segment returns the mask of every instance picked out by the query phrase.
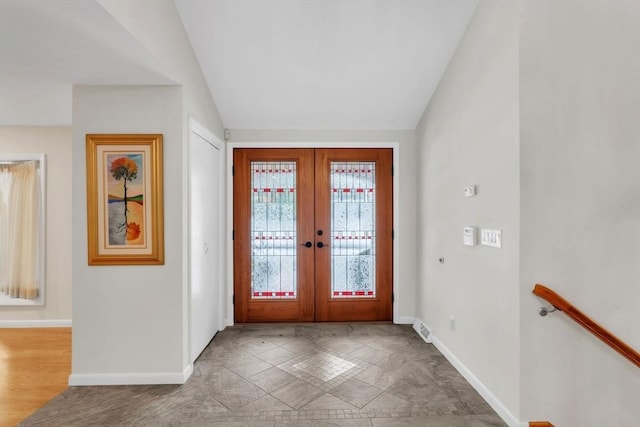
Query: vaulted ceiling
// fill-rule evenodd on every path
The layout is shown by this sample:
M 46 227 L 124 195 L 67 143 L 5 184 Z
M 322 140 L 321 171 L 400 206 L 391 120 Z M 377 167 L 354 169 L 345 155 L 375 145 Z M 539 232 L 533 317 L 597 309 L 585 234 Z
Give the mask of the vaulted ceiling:
M 177 8 L 225 126 L 237 129 L 414 129 L 442 75 L 475 8 L 477 0 L 175 0 Z M 71 85 L 76 84 L 175 84 L 144 48 L 95 1 L 64 1 L 2 0 L 0 6 L 0 124 L 35 125 L 69 125 L 71 121 Z

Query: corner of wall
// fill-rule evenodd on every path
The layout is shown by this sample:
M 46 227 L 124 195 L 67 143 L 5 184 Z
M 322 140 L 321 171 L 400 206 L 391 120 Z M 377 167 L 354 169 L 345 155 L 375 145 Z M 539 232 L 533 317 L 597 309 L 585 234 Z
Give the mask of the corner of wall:
M 470 380 L 475 381 L 482 394 L 495 401 L 496 410 L 502 411 L 509 420 L 515 422 L 512 414 L 519 415 L 520 375 L 519 290 L 517 286 L 519 275 L 519 126 L 518 59 L 519 7 L 518 2 L 481 0 L 478 5 L 465 33 L 416 129 L 418 167 L 417 172 L 417 251 L 418 263 L 417 316 L 432 332 L 434 344 L 446 351 Z M 502 230 L 502 247 L 498 249 L 482 245 L 464 246 L 461 231 L 467 226 Z M 474 197 L 464 197 L 463 188 L 475 185 L 478 191 Z
M 431 331 L 429 327 L 420 319 L 416 319 L 413 325 L 414 329 L 425 342 L 433 345 L 443 355 L 483 398 L 509 426 L 527 427 L 528 423 L 519 421 L 499 399 L 473 374 L 471 370 L 460 361 Z

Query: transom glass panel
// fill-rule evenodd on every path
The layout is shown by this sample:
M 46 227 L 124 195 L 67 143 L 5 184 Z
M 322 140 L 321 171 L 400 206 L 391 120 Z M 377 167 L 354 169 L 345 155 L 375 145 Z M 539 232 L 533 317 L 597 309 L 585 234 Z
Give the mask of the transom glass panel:
M 297 297 L 296 252 L 296 162 L 251 162 L 252 183 L 251 222 L 252 256 L 251 299 L 293 299 Z
M 376 246 L 375 213 L 375 162 L 331 162 L 331 187 L 332 191 L 331 210 L 331 273 L 332 279 L 331 298 L 371 298 L 376 296 L 375 271 L 375 250 Z

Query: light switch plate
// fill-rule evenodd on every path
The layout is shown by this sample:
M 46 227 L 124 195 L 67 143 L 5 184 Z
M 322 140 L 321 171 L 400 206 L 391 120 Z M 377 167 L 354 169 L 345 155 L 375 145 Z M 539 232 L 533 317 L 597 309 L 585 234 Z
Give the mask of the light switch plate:
M 481 229 L 480 236 L 480 240 L 481 245 L 498 248 L 501 248 L 502 244 L 502 237 L 501 230 L 491 229 Z

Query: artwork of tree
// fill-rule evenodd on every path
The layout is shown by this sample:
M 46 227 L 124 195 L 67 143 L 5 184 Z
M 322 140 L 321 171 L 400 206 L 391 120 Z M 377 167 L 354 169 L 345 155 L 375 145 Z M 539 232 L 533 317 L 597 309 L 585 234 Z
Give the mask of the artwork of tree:
M 122 180 L 124 193 L 123 197 L 124 207 L 124 222 L 119 227 L 124 230 L 127 226 L 127 214 L 128 210 L 127 205 L 127 182 L 131 182 L 137 177 L 138 167 L 135 161 L 128 157 L 119 157 L 112 161 L 110 168 L 110 172 L 115 180 L 118 181 Z

